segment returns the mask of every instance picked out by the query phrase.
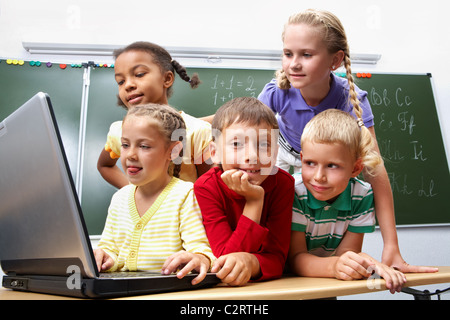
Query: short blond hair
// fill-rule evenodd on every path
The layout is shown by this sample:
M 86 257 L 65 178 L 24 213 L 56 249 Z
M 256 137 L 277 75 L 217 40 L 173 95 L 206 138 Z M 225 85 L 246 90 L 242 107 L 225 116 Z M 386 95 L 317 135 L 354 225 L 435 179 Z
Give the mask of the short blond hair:
M 348 148 L 355 159 L 361 158 L 362 162 L 369 174 L 372 174 L 377 166 L 383 163 L 380 154 L 375 151 L 373 137 L 365 127 L 360 127 L 354 117 L 348 113 L 337 109 L 328 109 L 316 115 L 309 121 L 305 127 L 301 137 L 301 146 L 306 142 L 332 144 L 341 144 Z M 368 133 L 364 135 L 364 128 Z

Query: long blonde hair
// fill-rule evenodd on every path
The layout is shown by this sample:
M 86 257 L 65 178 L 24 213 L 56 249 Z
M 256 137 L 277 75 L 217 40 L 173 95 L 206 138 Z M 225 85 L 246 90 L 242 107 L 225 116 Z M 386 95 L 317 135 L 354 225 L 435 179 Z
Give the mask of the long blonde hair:
M 371 134 L 367 135 L 363 134 L 364 126 L 360 127 L 354 117 L 348 113 L 337 109 L 328 109 L 314 116 L 306 125 L 302 134 L 301 141 L 302 149 L 303 143 L 307 142 L 331 144 L 337 143 L 346 146 L 350 151 L 353 156 L 357 159 L 361 158 L 364 166 L 369 174 L 373 174 L 377 166 L 383 163 L 380 154 L 374 150 L 374 140 Z
M 364 125 L 362 118 L 363 111 L 360 105 L 360 101 L 356 92 L 354 80 L 351 69 L 350 51 L 345 31 L 343 26 L 339 19 L 332 13 L 324 10 L 309 9 L 302 12 L 290 16 L 284 27 L 282 38 L 284 42 L 285 30 L 289 25 L 302 24 L 317 28 L 323 39 L 329 53 L 334 54 L 341 50 L 344 52 L 343 65 L 346 71 L 346 77 L 348 81 L 349 89 L 349 103 L 353 106 L 353 110 L 357 118 L 358 123 L 361 128 L 361 133 L 365 136 L 364 140 L 370 140 L 372 136 L 368 129 Z M 283 69 L 277 72 L 277 84 L 282 89 L 290 89 L 290 84 Z

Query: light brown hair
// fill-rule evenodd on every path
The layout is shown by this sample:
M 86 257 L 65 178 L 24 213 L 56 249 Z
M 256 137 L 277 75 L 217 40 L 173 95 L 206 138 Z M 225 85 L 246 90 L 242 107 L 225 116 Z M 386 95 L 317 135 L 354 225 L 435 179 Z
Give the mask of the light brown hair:
M 182 117 L 178 111 L 168 105 L 152 104 L 147 104 L 143 105 L 140 105 L 130 109 L 123 120 L 124 124 L 128 117 L 147 117 L 149 120 L 157 123 L 159 131 L 164 138 L 168 147 L 175 137 L 181 141 L 183 145 L 183 149 L 185 148 L 186 126 Z M 181 163 L 176 163 L 173 168 L 169 165 L 169 173 L 175 177 L 179 177 L 179 173 L 181 169 Z M 183 156 L 183 150 L 180 151 L 179 157 Z M 183 131 L 184 129 L 184 134 L 178 134 Z M 177 131 L 177 135 L 173 133 Z M 170 173 L 172 169 L 172 173 Z

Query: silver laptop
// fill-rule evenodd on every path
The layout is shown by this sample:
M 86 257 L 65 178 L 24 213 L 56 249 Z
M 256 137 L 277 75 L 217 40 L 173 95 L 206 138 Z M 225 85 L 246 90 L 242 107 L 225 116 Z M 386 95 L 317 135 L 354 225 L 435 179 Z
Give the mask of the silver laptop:
M 197 275 L 191 274 L 179 280 L 175 275 L 162 275 L 158 273 L 136 273 L 130 272 L 112 276 L 107 273 L 99 273 L 96 267 L 93 252 L 76 192 L 49 97 L 44 93 L 38 93 L 8 117 L 0 123 L 0 263 L 5 275 L 2 282 L 3 287 L 18 290 L 81 297 L 100 298 L 174 291 L 208 287 L 218 284 L 219 279 L 211 272 L 199 285 L 191 286 L 191 280 Z

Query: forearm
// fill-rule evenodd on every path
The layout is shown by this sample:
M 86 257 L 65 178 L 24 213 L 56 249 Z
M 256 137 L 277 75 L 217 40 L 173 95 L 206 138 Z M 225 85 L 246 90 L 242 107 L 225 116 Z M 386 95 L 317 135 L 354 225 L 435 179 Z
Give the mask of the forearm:
M 260 224 L 261 215 L 263 207 L 263 203 L 264 199 L 262 196 L 260 199 L 252 200 L 247 200 L 247 201 L 244 207 L 243 212 L 242 214 L 253 221 L 258 224 Z
M 97 164 L 97 168 L 102 177 L 109 183 L 119 189 L 125 186 L 129 183 L 126 176 L 119 168 L 116 164 L 118 159 L 111 159 L 110 154 L 103 149 L 100 154 Z
M 385 246 L 396 248 L 398 249 L 398 242 L 395 219 L 394 202 L 390 184 L 386 170 L 383 165 L 377 171 L 375 176 L 365 175 L 365 179 L 372 185 L 374 195 L 375 209 L 376 216 L 378 221 Z
M 129 182 L 127 178 L 123 172 L 116 166 L 112 167 L 99 167 L 98 170 L 101 175 L 105 180 L 106 181 L 115 187 L 119 189 L 129 184 Z
M 296 274 L 300 276 L 311 277 L 320 277 L 335 278 L 334 267 L 340 257 L 335 256 L 329 257 L 319 257 L 309 253 L 303 252 L 305 253 L 299 253 L 294 256 L 290 258 L 290 262 L 291 270 Z

